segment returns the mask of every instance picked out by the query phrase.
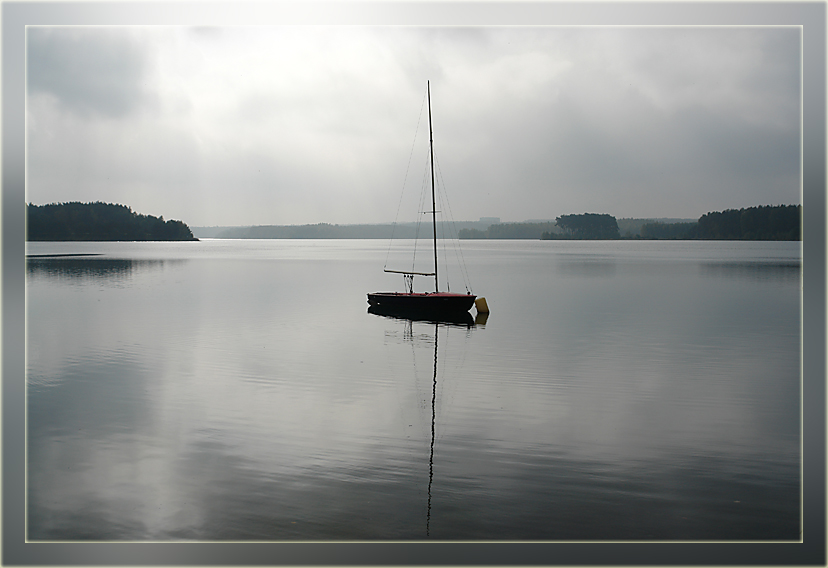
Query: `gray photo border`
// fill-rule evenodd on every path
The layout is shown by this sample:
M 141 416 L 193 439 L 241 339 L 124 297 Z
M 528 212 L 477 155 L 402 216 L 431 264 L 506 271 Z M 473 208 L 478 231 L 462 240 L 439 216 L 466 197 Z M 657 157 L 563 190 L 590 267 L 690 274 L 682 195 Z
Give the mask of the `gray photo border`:
M 2 563 L 6 565 L 205 565 L 550 565 L 826 565 L 825 485 L 826 257 L 826 2 L 546 2 L 475 2 L 471 1 L 353 2 L 342 0 L 331 2 L 282 3 L 204 2 L 3 2 L 2 11 Z M 249 23 L 287 24 L 524 25 L 794 25 L 803 27 L 803 528 L 801 543 L 461 543 L 25 543 L 25 421 L 25 248 L 24 235 L 25 193 L 24 42 L 26 25 L 219 25 Z

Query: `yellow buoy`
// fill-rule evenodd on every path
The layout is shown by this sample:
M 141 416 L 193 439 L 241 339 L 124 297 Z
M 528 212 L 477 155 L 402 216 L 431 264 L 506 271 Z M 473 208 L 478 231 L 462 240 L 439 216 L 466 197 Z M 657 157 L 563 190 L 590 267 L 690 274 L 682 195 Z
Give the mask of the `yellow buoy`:
M 489 314 L 489 309 L 487 305 L 486 299 L 484 297 L 480 297 L 475 300 L 475 306 L 478 313 L 484 313 Z

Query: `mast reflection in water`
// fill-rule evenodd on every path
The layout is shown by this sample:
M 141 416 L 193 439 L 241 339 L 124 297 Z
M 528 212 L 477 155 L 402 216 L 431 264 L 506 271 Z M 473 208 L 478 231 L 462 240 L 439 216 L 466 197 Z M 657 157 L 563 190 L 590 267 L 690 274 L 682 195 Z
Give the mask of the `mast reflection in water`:
M 413 322 L 434 323 L 434 342 L 431 408 L 431 433 L 429 455 L 429 479 L 427 492 L 428 496 L 426 520 L 426 536 L 430 537 L 430 527 L 432 504 L 432 493 L 434 466 L 434 451 L 436 435 L 436 415 L 439 329 L 441 326 L 471 329 L 478 325 L 485 325 L 489 313 L 480 313 L 473 319 L 469 312 L 427 316 L 403 315 L 395 311 L 381 308 L 377 306 L 370 306 L 367 312 L 380 316 L 405 322 L 405 331 L 403 337 L 409 341 L 414 341 Z

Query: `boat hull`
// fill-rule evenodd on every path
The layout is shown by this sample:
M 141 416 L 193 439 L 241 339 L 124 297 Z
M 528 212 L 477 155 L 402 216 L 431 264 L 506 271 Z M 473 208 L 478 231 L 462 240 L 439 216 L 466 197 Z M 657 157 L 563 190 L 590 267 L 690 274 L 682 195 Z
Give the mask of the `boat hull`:
M 427 293 L 381 292 L 368 294 L 368 303 L 372 306 L 379 308 L 385 311 L 392 311 L 402 314 L 409 314 L 436 315 L 468 312 L 474 304 L 476 296 L 469 294 L 458 294 L 441 292 Z

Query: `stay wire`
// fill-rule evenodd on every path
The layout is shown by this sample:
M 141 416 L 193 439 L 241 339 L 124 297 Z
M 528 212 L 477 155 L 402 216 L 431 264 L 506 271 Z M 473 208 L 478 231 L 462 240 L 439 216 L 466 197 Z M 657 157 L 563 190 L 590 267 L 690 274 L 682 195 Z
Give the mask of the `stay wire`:
M 450 230 L 447 224 L 445 216 L 441 214 L 440 219 L 443 254 L 444 268 L 444 273 L 448 292 L 451 292 L 450 283 L 450 275 L 446 243 L 446 240 L 451 237 Z M 440 190 L 437 193 L 437 199 L 439 203 L 441 212 L 445 210 L 445 205 L 443 201 L 445 190 L 439 182 L 436 187 Z
M 454 241 L 455 254 L 460 260 L 464 285 L 469 293 L 473 292 L 471 284 L 471 280 L 468 274 L 467 266 L 462 252 L 462 248 L 459 243 L 459 235 L 451 208 L 447 193 L 445 189 L 440 194 L 445 196 L 446 205 L 449 215 L 450 221 L 452 225 L 453 233 L 457 238 L 452 240 Z M 439 162 L 435 157 L 435 163 L 437 164 L 437 168 L 438 177 L 441 181 L 441 186 L 444 188 L 445 184 Z
M 394 238 L 398 217 L 405 192 L 405 188 L 410 167 L 416 143 L 417 137 L 422 119 L 427 94 L 425 94 L 421 103 L 421 109 L 418 118 L 417 124 L 406 170 L 398 204 L 398 207 L 392 227 L 392 232 L 386 257 L 384 268 L 387 268 L 387 264 Z
M 412 260 L 412 272 L 415 268 L 417 247 L 419 240 L 419 234 L 422 223 L 422 216 L 425 210 L 425 204 L 427 200 L 428 188 L 428 159 L 426 159 L 421 183 L 420 200 L 418 205 L 416 226 L 414 242 L 414 252 Z M 430 157 L 429 153 L 426 157 Z

